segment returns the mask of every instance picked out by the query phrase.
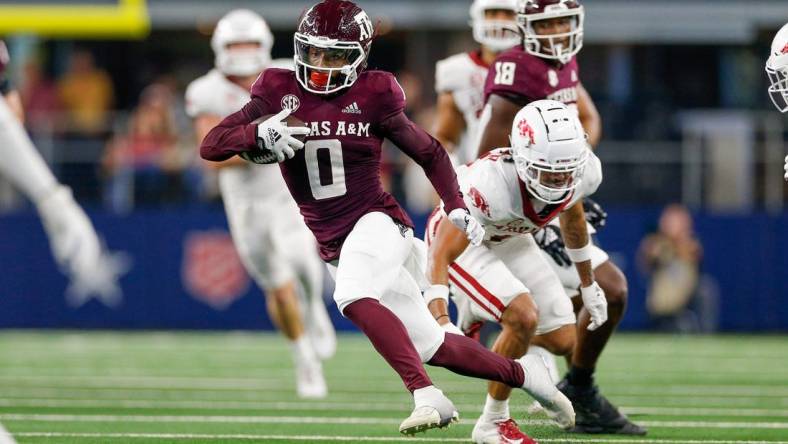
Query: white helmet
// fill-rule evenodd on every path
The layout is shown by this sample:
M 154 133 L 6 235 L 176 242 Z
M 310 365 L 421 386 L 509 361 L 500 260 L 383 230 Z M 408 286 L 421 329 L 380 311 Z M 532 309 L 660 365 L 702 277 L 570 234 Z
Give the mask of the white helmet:
M 496 9 L 509 10 L 516 14 L 517 9 L 517 0 L 474 0 L 470 9 L 471 25 L 473 29 L 473 36 L 475 41 L 496 52 L 499 52 L 515 46 L 521 42 L 521 36 L 515 19 L 509 20 L 487 19 L 484 11 Z
M 271 59 L 270 52 L 273 45 L 273 36 L 265 20 L 255 12 L 245 9 L 237 9 L 228 13 L 218 22 L 211 40 L 211 45 L 216 57 L 215 62 L 216 68 L 224 74 L 238 76 L 249 76 L 257 74 L 264 70 L 270 63 Z M 259 48 L 239 49 L 228 50 L 228 45 L 235 43 L 251 43 L 259 43 Z
M 770 97 L 777 108 L 783 113 L 788 112 L 788 24 L 785 24 L 778 32 L 772 42 L 770 56 L 766 63 L 765 69 L 769 77 L 770 83 L 768 90 Z
M 557 60 L 563 63 L 568 63 L 581 49 L 583 45 L 584 25 L 584 9 L 578 0 L 520 0 L 517 16 L 518 25 L 523 33 L 525 52 L 546 59 Z M 534 22 L 564 17 L 572 19 L 570 28 L 568 32 L 545 35 L 537 33 L 534 27 Z M 568 45 L 561 44 L 562 40 L 568 40 Z M 548 41 L 550 45 L 545 45 Z
M 590 151 L 585 133 L 576 112 L 560 102 L 551 100 L 540 100 L 528 104 L 517 113 L 513 121 L 511 137 L 512 153 L 518 175 L 532 196 L 548 204 L 559 204 L 570 198 L 573 192 L 581 183 L 584 169 Z

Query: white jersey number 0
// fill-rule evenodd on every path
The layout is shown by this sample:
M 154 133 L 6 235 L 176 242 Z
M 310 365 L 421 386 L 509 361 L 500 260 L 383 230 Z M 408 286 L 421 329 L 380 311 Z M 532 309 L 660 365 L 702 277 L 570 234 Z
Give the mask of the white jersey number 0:
M 304 150 L 308 176 L 313 197 L 317 200 L 327 199 L 344 195 L 347 192 L 345 180 L 345 175 L 342 150 L 340 141 L 336 139 L 329 139 L 327 140 L 311 140 L 305 143 Z M 328 154 L 330 162 L 330 182 L 326 184 L 321 183 L 320 165 L 318 161 L 318 155 L 321 151 Z

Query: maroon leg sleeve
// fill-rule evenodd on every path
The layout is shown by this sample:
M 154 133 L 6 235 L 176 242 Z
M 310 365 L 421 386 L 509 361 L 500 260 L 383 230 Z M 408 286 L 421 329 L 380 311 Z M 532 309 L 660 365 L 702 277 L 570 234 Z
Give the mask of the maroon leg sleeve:
M 408 390 L 412 391 L 432 385 L 419 356 L 409 337 L 403 324 L 391 311 L 374 299 L 365 298 L 354 302 L 345 307 L 343 314 L 357 326 L 368 338 L 377 351 L 400 376 Z
M 500 382 L 519 389 L 524 384 L 524 372 L 522 366 L 513 360 L 499 355 L 487 349 L 479 343 L 468 337 L 447 333 L 443 343 L 428 364 L 445 368 L 458 374 Z

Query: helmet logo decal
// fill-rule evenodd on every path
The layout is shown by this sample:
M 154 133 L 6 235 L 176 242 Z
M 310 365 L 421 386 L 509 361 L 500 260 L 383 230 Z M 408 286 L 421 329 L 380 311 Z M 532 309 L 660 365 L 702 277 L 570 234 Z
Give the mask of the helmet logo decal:
M 358 23 L 360 29 L 360 33 L 359 40 L 365 40 L 372 37 L 373 30 L 373 26 L 367 14 L 363 10 L 354 16 L 354 20 Z
M 782 48 L 781 53 L 782 54 L 788 54 L 788 43 L 786 43 L 786 45 Z
M 295 112 L 300 106 L 300 101 L 298 97 L 292 94 L 288 94 L 283 96 L 281 100 L 281 105 L 282 109 L 288 109 L 292 112 Z
M 528 146 L 535 145 L 535 134 L 533 129 L 525 119 L 523 119 L 518 123 L 518 127 L 520 135 L 524 137 L 528 137 L 529 141 Z

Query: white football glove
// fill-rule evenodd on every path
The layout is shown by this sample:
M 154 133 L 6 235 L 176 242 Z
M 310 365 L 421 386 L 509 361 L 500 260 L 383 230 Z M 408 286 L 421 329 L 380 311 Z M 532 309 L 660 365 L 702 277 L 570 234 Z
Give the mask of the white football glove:
M 455 334 L 463 336 L 465 336 L 463 332 L 456 325 L 449 321 L 443 324 L 441 324 L 441 328 L 447 332 L 448 333 Z
M 608 320 L 607 303 L 604 292 L 600 286 L 594 281 L 589 287 L 582 287 L 580 290 L 583 304 L 591 316 L 591 322 L 587 328 L 590 331 L 596 330 L 600 326 Z
M 784 177 L 787 182 L 788 180 L 788 154 L 785 159 L 785 163 L 784 167 L 785 173 Z
M 464 232 L 473 246 L 477 246 L 481 244 L 485 236 L 485 231 L 481 224 L 473 217 L 467 209 L 463 208 L 456 208 L 447 215 L 450 221 Z
M 273 152 L 277 157 L 278 162 L 282 162 L 295 156 L 295 151 L 303 148 L 305 144 L 292 136 L 295 135 L 308 135 L 310 131 L 307 127 L 288 127 L 286 123 L 282 121 L 293 112 L 289 109 L 285 108 L 275 115 L 257 125 L 257 133 L 258 144 L 262 144 L 261 148 L 267 149 Z
M 49 240 L 53 255 L 61 270 L 71 279 L 68 291 L 69 298 L 73 305 L 80 305 L 78 301 L 84 302 L 93 293 L 99 295 L 104 303 L 111 306 L 120 302 L 121 293 L 118 283 L 119 277 L 129 269 L 123 258 L 105 251 L 92 224 L 82 209 L 74 200 L 70 188 L 58 185 L 53 192 L 36 203 L 37 208 Z

